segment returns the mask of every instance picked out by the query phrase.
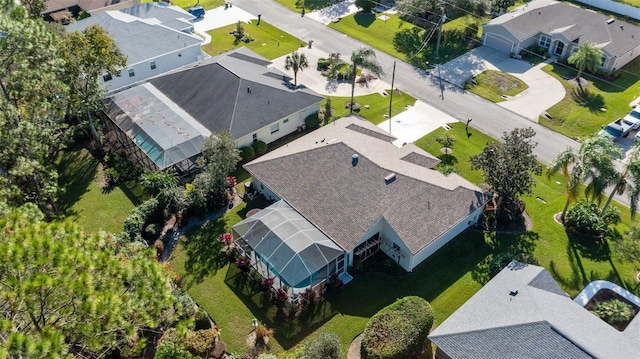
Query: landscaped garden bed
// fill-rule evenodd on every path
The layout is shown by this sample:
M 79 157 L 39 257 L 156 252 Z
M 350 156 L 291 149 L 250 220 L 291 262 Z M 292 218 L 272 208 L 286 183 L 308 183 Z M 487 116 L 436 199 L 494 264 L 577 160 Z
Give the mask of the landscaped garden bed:
M 600 318 L 606 321 L 612 326 L 622 332 L 640 311 L 640 307 L 611 289 L 604 288 L 597 291 L 585 305 L 585 309 L 594 312 L 597 316 L 598 309 L 598 305 L 604 303 L 615 301 L 618 301 L 622 303 L 616 303 L 608 312 L 610 320 L 606 318 Z M 614 315 L 619 315 L 624 320 L 614 320 Z M 626 314 L 620 313 L 627 310 L 627 307 L 631 309 Z M 600 312 L 606 311 L 601 307 Z M 600 314 L 604 316 L 608 314 Z

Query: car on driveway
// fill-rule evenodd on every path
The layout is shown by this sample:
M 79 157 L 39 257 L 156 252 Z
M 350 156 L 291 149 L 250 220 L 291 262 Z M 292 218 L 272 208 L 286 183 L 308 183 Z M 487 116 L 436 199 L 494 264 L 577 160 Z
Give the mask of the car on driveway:
M 611 123 L 610 123 L 604 127 L 603 128 L 602 130 L 598 132 L 598 135 L 609 137 L 611 140 L 616 141 L 624 136 L 624 131 L 622 126 L 618 123 L 620 121 L 616 121 Z
M 623 123 L 624 123 L 630 126 L 634 130 L 636 130 L 640 128 L 640 107 L 638 107 L 633 109 L 622 119 Z
M 635 135 L 634 140 L 635 141 L 637 142 L 640 141 L 640 131 L 637 131 L 639 132 Z

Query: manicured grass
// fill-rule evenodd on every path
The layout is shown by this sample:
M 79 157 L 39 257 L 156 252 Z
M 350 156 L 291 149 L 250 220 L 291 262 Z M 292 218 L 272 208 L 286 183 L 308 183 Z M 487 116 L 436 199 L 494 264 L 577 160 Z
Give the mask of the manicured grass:
M 224 5 L 225 1 L 223 0 L 172 0 L 171 3 L 176 6 L 180 7 L 184 9 L 187 9 L 197 4 L 201 6 L 206 10 L 211 9 Z M 153 0 L 144 0 L 141 2 L 150 2 Z
M 503 95 L 510 96 L 514 96 L 527 89 L 528 85 L 516 77 L 506 73 L 494 70 L 487 70 L 474 77 L 474 79 L 478 84 L 466 83 L 464 89 L 495 103 L 504 101 Z
M 122 230 L 124 221 L 134 207 L 140 203 L 141 190 L 133 184 L 127 184 L 116 187 L 108 191 L 103 189 L 100 183 L 102 176 L 102 165 L 92 157 L 90 153 L 84 149 L 64 150 L 59 156 L 56 162 L 59 174 L 59 184 L 64 190 L 58 201 L 59 209 L 63 216 L 74 221 L 87 230 L 102 230 L 119 234 Z
M 341 18 L 339 22 L 329 24 L 329 27 L 348 35 L 392 56 L 402 59 L 406 58 L 405 54 L 394 47 L 394 39 L 396 32 L 401 30 L 422 32 L 423 30 L 410 23 L 404 21 L 397 15 L 384 14 L 390 17 L 386 21 L 376 18 L 381 14 L 364 14 L 356 13 Z
M 640 0 L 614 0 L 614 1 L 629 5 L 640 8 Z
M 300 12 L 303 5 L 307 11 L 309 11 L 317 9 L 321 9 L 331 5 L 330 0 L 273 0 L 288 8 L 293 11 Z
M 599 243 L 566 233 L 551 217 L 563 208 L 565 199 L 561 178 L 540 176 L 533 193 L 523 198 L 533 223 L 533 230 L 526 233 L 486 233 L 476 230 L 466 230 L 412 272 L 396 275 L 369 273 L 358 275 L 342 292 L 330 293 L 312 312 L 292 321 L 278 314 L 275 308 L 264 301 L 259 290 L 248 284 L 233 265 L 223 264 L 211 243 L 217 234 L 243 219 L 250 206 L 241 205 L 226 213 L 221 219 L 187 235 L 175 251 L 172 261 L 174 268 L 183 275 L 187 290 L 205 310 L 209 311 L 222 329 L 222 338 L 233 352 L 242 353 L 247 350 L 245 336 L 250 331 L 252 317 L 277 331 L 270 341 L 272 352 L 290 349 L 323 331 L 336 332 L 341 339 L 344 353 L 353 338 L 362 331 L 369 318 L 380 309 L 397 299 L 409 295 L 418 295 L 428 300 L 434 309 L 437 322 L 441 323 L 489 280 L 488 267 L 494 255 L 504 252 L 532 253 L 570 295 L 574 296 L 589 282 L 596 279 L 611 280 L 636 293 L 640 291 L 633 278 L 635 274 L 631 264 L 623 264 L 609 256 L 609 240 Z M 472 171 L 468 162 L 469 157 L 480 152 L 491 138 L 471 128 L 467 137 L 463 123 L 454 124 L 449 133 L 459 139 L 450 155 L 459 161 L 453 165 L 460 174 L 476 183 L 483 181 L 479 171 Z M 416 144 L 445 160 L 434 137 L 444 134 L 444 130 L 440 129 L 419 140 Z M 626 230 L 631 222 L 628 210 L 623 208 L 623 223 L 615 227 L 618 234 Z M 361 299 L 366 292 L 366 300 Z
M 263 21 L 258 26 L 256 21 L 249 24 L 243 23 L 245 34 L 254 38 L 255 40 L 249 43 L 237 41 L 235 37 L 228 33 L 236 29 L 237 25 L 233 24 L 207 32 L 211 37 L 211 42 L 203 47 L 203 51 L 213 56 L 244 46 L 270 60 L 293 52 L 306 44 L 299 39 Z
M 571 138 L 579 138 L 588 136 L 599 131 L 602 126 L 623 116 L 630 111 L 630 102 L 639 95 L 637 90 L 640 85 L 640 57 L 616 72 L 620 75 L 616 79 L 602 80 L 587 74 L 582 76 L 591 83 L 581 91 L 576 82 L 567 80 L 575 78 L 576 70 L 561 64 L 552 64 L 544 67 L 543 70 L 558 79 L 566 89 L 566 97 L 560 102 L 546 111 L 554 118 L 550 120 L 543 116 L 539 118 L 539 123 Z M 607 112 L 600 111 L 603 107 Z
M 385 96 L 378 93 L 368 95 L 355 97 L 354 101 L 361 105 L 361 110 L 357 113 L 376 125 L 384 122 L 387 118 L 389 107 L 389 95 Z M 406 105 L 415 105 L 416 99 L 404 92 L 394 92 L 392 104 L 392 117 L 405 110 Z M 349 115 L 349 109 L 343 106 L 350 101 L 350 97 L 336 97 L 330 96 L 335 117 L 340 118 Z M 390 88 L 385 91 L 390 95 Z M 322 108 L 325 106 L 323 101 L 320 106 Z M 363 106 L 369 105 L 368 109 Z

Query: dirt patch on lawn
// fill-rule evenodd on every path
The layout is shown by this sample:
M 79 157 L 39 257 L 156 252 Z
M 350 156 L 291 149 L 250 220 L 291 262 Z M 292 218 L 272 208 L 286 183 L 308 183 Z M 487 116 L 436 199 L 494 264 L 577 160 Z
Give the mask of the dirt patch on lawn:
M 361 358 L 360 353 L 361 343 L 363 334 L 361 333 L 353 339 L 349 347 L 349 349 L 347 355 L 347 359 L 359 359 Z

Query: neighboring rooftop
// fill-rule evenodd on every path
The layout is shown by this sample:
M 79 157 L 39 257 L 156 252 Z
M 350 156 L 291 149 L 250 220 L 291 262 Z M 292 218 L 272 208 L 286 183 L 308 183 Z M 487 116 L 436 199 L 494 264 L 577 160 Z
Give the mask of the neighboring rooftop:
M 270 67 L 270 62 L 249 49 L 243 47 L 206 60 L 194 67 L 185 68 L 150 80 L 150 83 L 200 122 L 212 132 L 218 133 L 228 130 L 234 139 L 253 133 L 257 130 L 317 103 L 323 100 L 321 96 L 310 90 L 303 88 L 294 89 L 289 86 L 288 77 L 276 69 Z
M 608 16 L 564 2 L 540 0 L 531 2 L 519 8 L 490 21 L 487 25 L 501 24 L 521 41 L 537 35 L 541 32 L 549 34 L 562 33 L 568 40 L 577 44 L 592 43 L 613 56 L 621 56 L 636 48 L 640 43 L 640 27 L 620 20 L 615 20 Z
M 379 128 L 360 118 L 353 116 L 338 120 L 280 148 L 264 155 L 244 166 L 252 176 L 264 184 L 279 197 L 284 199 L 296 210 L 346 250 L 352 250 L 374 224 L 383 219 L 387 221 L 414 254 L 464 219 L 487 201 L 488 197 L 476 186 L 454 174 L 446 176 L 439 172 L 403 159 L 412 153 L 438 161 L 411 143 L 399 149 L 390 142 L 395 139 Z
M 460 308 L 434 330 L 429 337 L 439 348 L 452 358 L 494 359 L 499 358 L 596 358 L 637 359 L 640 346 L 640 315 L 636 317 L 624 331 L 620 332 L 572 300 L 563 291 L 543 267 L 512 262 L 482 288 Z
M 163 25 L 179 31 L 185 31 L 193 27 L 193 21 L 196 17 L 179 7 L 171 5 L 165 2 L 146 2 L 119 10 L 122 12 L 141 19 L 147 19 L 156 21 Z
M 139 18 L 121 11 L 107 11 L 70 24 L 66 26 L 67 31 L 81 31 L 92 25 L 98 25 L 104 29 L 111 35 L 121 51 L 127 56 L 127 62 L 129 66 L 158 57 L 165 54 L 178 51 L 184 47 L 199 46 L 201 39 L 193 35 L 167 27 L 157 22 Z
M 87 12 L 115 5 L 129 3 L 133 4 L 138 1 L 124 0 L 47 0 L 45 13 L 53 12 L 55 11 L 62 10 L 76 6 Z

